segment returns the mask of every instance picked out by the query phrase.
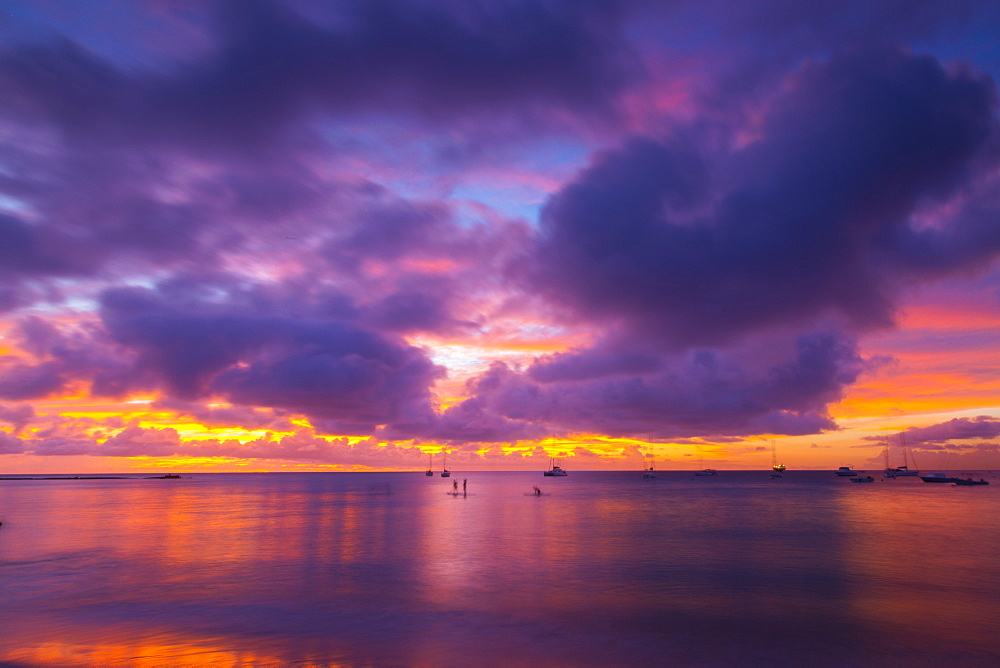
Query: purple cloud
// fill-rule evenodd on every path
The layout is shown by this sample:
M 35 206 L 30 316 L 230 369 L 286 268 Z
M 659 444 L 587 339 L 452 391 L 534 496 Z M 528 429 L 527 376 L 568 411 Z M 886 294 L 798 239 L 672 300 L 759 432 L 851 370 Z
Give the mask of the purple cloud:
M 917 445 L 925 449 L 934 445 L 944 444 L 953 447 L 949 442 L 956 440 L 977 439 L 994 439 L 1000 436 L 1000 419 L 992 416 L 983 415 L 975 418 L 957 418 L 925 427 L 915 427 L 907 429 L 904 433 L 908 444 Z
M 573 431 L 672 439 L 698 435 L 741 435 L 757 433 L 807 434 L 836 428 L 825 407 L 840 398 L 844 387 L 854 381 L 865 366 L 851 342 L 828 332 L 799 336 L 788 359 L 778 355 L 768 363 L 752 362 L 738 351 L 697 350 L 689 354 L 646 357 L 646 371 L 636 371 L 634 354 L 627 354 L 620 366 L 607 359 L 609 351 L 595 351 L 606 358 L 596 365 L 591 359 L 594 349 L 561 354 L 541 360 L 523 373 L 498 363 L 471 385 L 474 398 L 467 401 L 477 410 L 497 414 L 511 421 L 506 430 L 515 434 L 514 425 L 544 425 L 557 432 Z
M 168 411 L 182 417 L 188 417 L 209 428 L 228 427 L 259 430 L 264 429 L 275 431 L 292 431 L 296 428 L 287 418 L 272 410 L 241 406 L 211 407 L 200 403 L 171 398 L 163 398 L 152 403 L 151 409 Z
M 473 8 L 461 3 L 362 3 L 314 8 L 310 16 L 293 10 L 294 4 L 263 0 L 249 4 L 238 2 L 213 3 L 204 23 L 211 43 L 198 60 L 175 62 L 154 72 L 125 71 L 67 39 L 10 49 L 0 56 L 0 86 L 9 100 L 8 108 L 20 118 L 43 118 L 78 139 L 188 145 L 202 151 L 260 149 L 275 141 L 283 142 L 301 130 L 293 124 L 324 114 L 343 115 L 390 108 L 428 120 L 450 121 L 468 114 L 507 114 L 519 119 L 550 116 L 553 107 L 606 115 L 616 92 L 637 76 L 637 66 L 615 29 L 618 15 L 612 8 L 568 2 L 545 5 L 517 1 Z
M 214 395 L 240 405 L 277 407 L 326 419 L 347 419 L 371 429 L 408 415 L 430 411 L 429 384 L 441 373 L 420 350 L 387 335 L 361 329 L 348 322 L 290 317 L 224 305 L 171 303 L 144 289 L 108 291 L 104 296 L 103 319 L 113 340 L 137 353 L 136 369 L 150 372 L 162 381 L 170 395 L 185 400 Z
M 137 456 L 147 456 L 154 457 L 175 455 L 180 448 L 180 438 L 176 431 L 170 428 L 165 429 L 143 428 L 136 425 L 131 425 L 107 439 L 98 447 L 93 448 L 88 454 L 104 456 L 124 457 Z
M 151 386 L 141 373 L 134 373 L 129 354 L 114 345 L 102 330 L 93 323 L 83 322 L 71 327 L 58 327 L 36 315 L 21 320 L 15 330 L 15 336 L 20 348 L 31 357 L 0 359 L 0 397 L 17 400 L 35 399 L 54 395 L 67 391 L 77 382 L 87 382 L 93 395 L 119 397 L 130 391 L 147 389 Z
M 308 415 L 317 432 L 253 446 L 263 455 L 333 461 L 345 454 L 316 436 L 345 434 L 442 441 L 460 449 L 582 431 L 676 439 L 766 433 L 802 434 L 837 428 L 826 410 L 867 367 L 855 337 L 892 324 L 903 287 L 988 268 L 1000 252 L 997 110 L 993 81 L 970 64 L 954 65 L 884 44 L 920 40 L 929 50 L 965 17 L 989 38 L 994 31 L 977 3 L 884 5 L 768 2 L 750 9 L 709 1 L 692 14 L 689 3 L 526 1 L 305 3 L 264 0 L 197 3 L 167 12 L 175 33 L 140 8 L 127 10 L 137 33 L 110 38 L 76 22 L 57 22 L 69 35 L 42 29 L 4 35 L 0 58 L 0 300 L 17 354 L 0 358 L 0 400 L 23 401 L 84 389 L 101 398 L 160 391 L 160 404 L 206 424 L 289 431 L 291 415 Z M 507 328 L 556 328 L 591 344 L 516 367 L 499 364 L 469 384 L 467 399 L 438 412 L 433 389 L 444 373 L 415 342 L 489 335 L 501 318 Z M 174 437 L 120 424 L 105 452 L 168 452 Z M 84 433 L 58 421 L 38 437 L 41 452 L 75 452 Z M 26 5 L 4 22 L 77 11 Z M 530 207 L 493 182 L 530 180 Z M 565 181 L 588 153 L 591 166 Z M 229 401 L 229 409 L 206 408 L 207 400 Z M 544 199 L 539 228 L 530 213 Z M 525 216 L 512 221 L 489 207 Z
M 932 58 L 882 51 L 852 54 L 804 67 L 791 81 L 790 89 L 767 109 L 756 139 L 744 147 L 712 153 L 698 147 L 700 138 L 638 139 L 604 155 L 547 204 L 532 284 L 589 319 L 627 322 L 629 326 L 678 346 L 732 342 L 748 332 L 779 323 L 807 322 L 833 312 L 864 328 L 887 325 L 892 320 L 895 289 L 899 282 L 966 268 L 970 260 L 988 261 L 1000 252 L 996 226 L 960 217 L 932 230 L 916 230 L 910 219 L 922 201 L 944 201 L 961 193 L 960 186 L 972 176 L 984 146 L 996 136 L 994 88 L 988 79 L 964 70 L 948 71 Z M 932 272 L 917 261 L 931 245 L 938 257 Z
M 25 443 L 22 439 L 15 436 L 10 435 L 6 433 L 0 432 L 0 454 L 19 454 L 25 452 L 26 448 Z
M 36 416 L 33 407 L 27 403 L 14 406 L 10 406 L 0 405 L 0 421 L 6 422 L 12 425 L 14 429 L 12 433 L 16 436 L 24 427 L 29 422 Z

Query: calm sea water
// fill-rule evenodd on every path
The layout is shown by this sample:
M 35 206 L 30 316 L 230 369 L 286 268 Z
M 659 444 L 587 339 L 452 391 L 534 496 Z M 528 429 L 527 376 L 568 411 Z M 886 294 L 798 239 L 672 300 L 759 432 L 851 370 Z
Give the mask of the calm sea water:
M 779 481 L 762 472 L 722 472 L 711 479 L 687 473 L 659 473 L 656 480 L 641 480 L 639 472 L 571 472 L 567 478 L 543 478 L 540 473 L 458 473 L 450 480 L 416 473 L 194 474 L 181 480 L 0 481 L 0 661 L 8 665 L 244 665 L 517 666 L 1000 665 L 1000 478 L 990 473 L 991 486 L 963 488 L 901 479 L 860 485 L 826 472 L 789 472 Z M 468 481 L 468 494 L 451 496 L 452 482 Z

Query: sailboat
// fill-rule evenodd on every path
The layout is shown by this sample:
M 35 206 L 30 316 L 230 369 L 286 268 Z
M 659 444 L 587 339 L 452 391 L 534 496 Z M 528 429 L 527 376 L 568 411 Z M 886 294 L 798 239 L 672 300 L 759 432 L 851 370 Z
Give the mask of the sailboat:
M 889 444 L 887 439 L 885 448 L 886 458 L 886 464 L 885 477 L 889 478 L 902 477 L 914 477 L 919 476 L 919 470 L 915 469 L 911 470 L 908 467 L 910 458 L 904 435 L 900 433 L 901 447 L 903 454 L 904 465 L 894 468 L 890 468 L 888 464 L 888 456 Z
M 447 453 L 445 451 L 443 454 L 443 468 L 441 473 L 441 477 L 451 477 L 451 472 L 447 469 L 446 462 L 446 457 Z
M 644 470 L 643 475 L 642 473 L 642 478 L 647 479 L 651 479 L 656 478 L 656 474 L 654 468 L 653 462 L 651 462 L 648 468 Z
M 554 458 L 550 458 L 550 469 L 543 472 L 543 476 L 553 477 L 566 476 L 569 474 L 556 464 Z
M 701 470 L 696 470 L 694 473 L 695 476 L 713 476 L 717 474 L 717 470 L 710 468 L 706 468 Z M 699 460 L 699 466 L 703 466 L 704 462 L 702 457 Z
M 770 475 L 771 478 L 778 478 L 783 477 L 783 473 L 786 469 L 786 467 L 783 463 L 779 463 L 777 459 L 775 442 L 772 439 L 771 443 L 772 457 L 772 472 Z
M 425 473 L 425 476 L 429 477 L 433 477 L 434 474 L 432 468 L 432 454 L 429 454 L 429 465 L 428 469 Z
M 899 472 L 898 468 L 890 467 L 890 460 L 889 443 L 888 439 L 884 439 L 883 456 L 885 467 L 883 474 L 884 478 L 895 478 Z

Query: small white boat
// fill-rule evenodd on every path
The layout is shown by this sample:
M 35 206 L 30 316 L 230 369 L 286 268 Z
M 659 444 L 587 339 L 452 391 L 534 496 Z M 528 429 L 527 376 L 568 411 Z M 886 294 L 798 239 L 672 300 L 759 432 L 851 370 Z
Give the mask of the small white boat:
M 853 482 L 862 483 L 869 483 L 874 482 L 874 477 L 870 476 L 863 476 L 859 475 L 849 479 Z
M 550 459 L 550 464 L 551 468 L 548 470 L 543 472 L 543 476 L 554 477 L 566 476 L 569 474 L 560 467 L 554 463 L 554 459 Z
M 425 472 L 425 476 L 429 477 L 433 477 L 434 474 L 432 468 L 433 470 L 432 463 L 432 455 L 433 454 L 429 455 L 429 467 L 427 471 Z
M 451 472 L 446 468 L 446 453 L 444 453 L 444 459 L 443 468 L 441 473 L 441 477 L 449 477 L 451 476 Z
M 694 473 L 695 476 L 713 476 L 717 475 L 717 471 L 715 469 L 708 468 L 696 471 Z
M 642 475 L 642 479 L 651 479 L 656 478 L 656 475 L 653 464 L 651 463 L 648 469 L 645 469 Z
M 851 477 L 859 475 L 849 466 L 840 466 L 835 472 L 836 476 L 847 477 Z

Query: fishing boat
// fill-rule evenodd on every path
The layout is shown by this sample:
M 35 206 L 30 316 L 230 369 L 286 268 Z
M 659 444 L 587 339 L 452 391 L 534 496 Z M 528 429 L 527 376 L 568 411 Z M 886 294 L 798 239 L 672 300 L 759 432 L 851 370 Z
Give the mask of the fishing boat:
M 835 472 L 836 475 L 842 477 L 853 477 L 859 475 L 849 466 L 840 466 Z
M 920 476 L 922 481 L 928 483 L 956 483 L 959 479 L 949 476 L 942 472 L 933 472 L 925 476 Z
M 717 471 L 715 469 L 707 468 L 706 469 L 694 471 L 694 476 L 712 476 L 717 475 Z
M 447 469 L 446 464 L 446 451 L 443 455 L 443 468 L 441 473 L 441 477 L 451 477 L 451 472 Z
M 566 476 L 569 474 L 567 472 L 557 465 L 555 464 L 555 460 L 550 458 L 550 469 L 543 472 L 543 476 L 554 477 Z
M 429 465 L 428 469 L 425 473 L 425 476 L 429 477 L 433 477 L 434 474 L 432 468 L 433 470 L 432 461 L 432 454 L 429 454 Z

